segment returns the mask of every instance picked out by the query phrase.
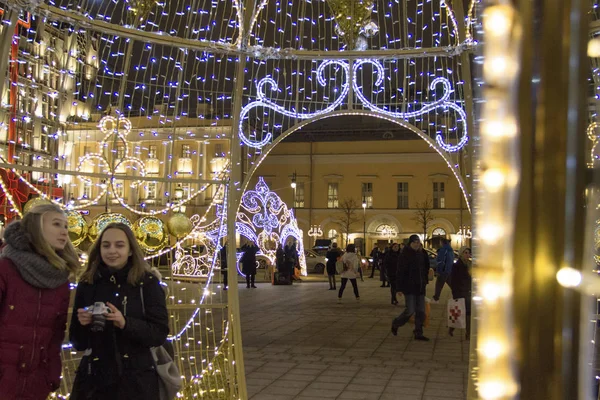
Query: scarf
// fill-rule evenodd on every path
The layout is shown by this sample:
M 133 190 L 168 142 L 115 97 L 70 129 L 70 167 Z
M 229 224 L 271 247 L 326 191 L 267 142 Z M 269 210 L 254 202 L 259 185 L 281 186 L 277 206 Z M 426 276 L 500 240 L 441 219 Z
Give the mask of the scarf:
M 1 257 L 11 260 L 15 265 L 22 278 L 28 283 L 34 287 L 42 289 L 54 289 L 62 285 L 69 280 L 69 271 L 62 271 L 50 264 L 47 259 L 34 251 L 29 234 L 22 227 L 20 221 L 16 221 L 8 225 L 4 233 L 4 238 L 6 245 L 2 250 Z

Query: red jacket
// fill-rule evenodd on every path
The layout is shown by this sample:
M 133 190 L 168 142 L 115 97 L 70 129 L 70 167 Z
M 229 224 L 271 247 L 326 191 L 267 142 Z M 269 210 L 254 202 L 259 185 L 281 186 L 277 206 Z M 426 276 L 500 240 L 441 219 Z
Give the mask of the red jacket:
M 59 388 L 61 371 L 61 346 L 65 332 L 70 292 L 68 282 L 55 289 L 37 289 L 22 279 L 13 262 L 8 259 L 0 259 L 0 399 L 5 400 L 45 400 L 51 392 Z

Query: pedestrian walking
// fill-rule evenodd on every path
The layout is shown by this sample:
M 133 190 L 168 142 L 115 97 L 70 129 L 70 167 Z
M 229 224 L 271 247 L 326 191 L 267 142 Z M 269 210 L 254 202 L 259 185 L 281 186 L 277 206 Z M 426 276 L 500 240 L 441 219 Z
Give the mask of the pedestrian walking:
M 403 292 L 405 299 L 405 309 L 399 316 L 392 321 L 392 334 L 396 337 L 398 329 L 407 323 L 412 315 L 415 314 L 415 323 L 414 336 L 415 340 L 428 341 L 430 340 L 423 335 L 423 326 L 425 318 L 425 293 L 428 282 L 429 260 L 427 255 L 422 246 L 420 239 L 418 235 L 411 235 L 409 239 L 409 243 L 400 254 L 398 261 L 397 274 L 396 279 L 398 291 Z
M 373 278 L 374 276 L 375 269 L 377 269 L 381 271 L 380 264 L 380 252 L 379 248 L 376 244 L 375 246 L 370 253 L 370 257 L 372 258 L 372 267 L 371 276 L 368 278 Z
M 240 262 L 242 265 L 242 272 L 246 277 L 247 288 L 257 288 L 255 285 L 255 279 L 257 271 L 257 265 L 256 254 L 259 249 L 253 242 L 250 242 L 245 244 L 242 248 L 243 252 Z
M 329 286 L 330 286 L 328 290 L 336 290 L 336 283 L 335 279 L 336 271 L 336 262 L 341 253 L 340 249 L 337 247 L 337 243 L 333 242 L 331 247 L 326 254 L 326 266 L 328 277 L 329 282 Z
M 358 302 L 360 300 L 357 282 L 357 277 L 360 276 L 359 270 L 360 266 L 360 262 L 358 257 L 356 254 L 356 249 L 354 244 L 349 244 L 346 249 L 346 253 L 342 257 L 343 269 L 341 275 L 341 286 L 338 295 L 338 302 L 341 302 L 342 296 L 346 286 L 349 279 L 353 287 L 355 297 Z
M 389 280 L 391 296 L 391 305 L 397 305 L 398 303 L 396 296 L 397 292 L 396 285 L 397 270 L 398 262 L 400 254 L 400 247 L 398 243 L 393 243 L 390 250 L 386 252 L 383 264 L 384 266 L 383 270 L 385 270 Z
M 452 268 L 451 279 L 452 285 L 451 287 L 453 299 L 465 298 L 466 327 L 466 339 L 469 340 L 470 336 L 470 326 L 472 287 L 471 264 L 471 249 L 467 247 L 462 247 L 459 252 L 459 258 Z M 454 328 L 449 328 L 449 335 L 453 337 Z
M 436 267 L 437 277 L 435 285 L 435 292 L 433 298 L 434 303 L 438 303 L 442 291 L 445 284 L 451 285 L 450 278 L 454 261 L 454 252 L 448 239 L 442 239 L 442 247 L 439 249 L 436 260 Z
M 166 306 L 165 297 L 159 278 L 153 274 L 144 259 L 143 253 L 131 229 L 123 223 L 112 223 L 107 225 L 91 248 L 87 269 L 79 280 L 74 302 L 73 312 L 69 333 L 70 340 L 75 350 L 84 352 L 71 391 L 70 400 L 159 400 L 159 379 L 151 349 L 164 344 L 169 332 L 169 317 Z
M 67 217 L 58 206 L 49 203 L 35 207 L 26 214 L 22 220 L 13 222 L 7 226 L 4 232 L 4 245 L 0 260 L 0 399 L 43 400 L 59 388 L 61 376 L 61 347 L 66 326 L 70 294 L 69 278 L 74 276 L 80 267 L 79 257 L 69 239 Z

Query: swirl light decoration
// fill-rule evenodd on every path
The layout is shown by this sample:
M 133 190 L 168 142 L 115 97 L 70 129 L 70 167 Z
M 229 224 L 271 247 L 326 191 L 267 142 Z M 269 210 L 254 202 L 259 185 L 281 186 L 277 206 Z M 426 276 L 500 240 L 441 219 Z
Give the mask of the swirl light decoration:
M 436 141 L 439 147 L 448 152 L 456 152 L 463 148 L 468 143 L 467 118 L 466 113 L 462 107 L 450 100 L 450 94 L 454 91 L 448 78 L 441 77 L 435 78 L 431 83 L 429 89 L 433 93 L 438 85 L 442 85 L 443 91 L 441 97 L 429 103 L 422 104 L 419 110 L 406 112 L 400 111 L 391 111 L 378 106 L 368 99 L 357 79 L 361 75 L 357 72 L 366 65 L 371 65 L 374 70 L 375 86 L 381 85 L 385 78 L 385 69 L 380 61 L 371 59 L 362 59 L 354 61 L 352 69 L 352 82 L 348 84 L 350 63 L 339 60 L 325 60 L 318 67 L 315 73 L 319 84 L 324 88 L 328 84 L 325 75 L 326 67 L 336 66 L 343 71 L 344 77 L 338 97 L 326 107 L 321 110 L 310 113 L 301 113 L 296 110 L 289 110 L 269 98 L 266 89 L 268 85 L 273 93 L 278 91 L 277 81 L 270 77 L 263 78 L 256 83 L 257 100 L 251 102 L 242 108 L 238 130 L 239 137 L 243 143 L 250 147 L 260 149 L 270 143 L 273 137 L 272 132 L 264 131 L 262 140 L 253 140 L 245 131 L 244 127 L 250 111 L 256 108 L 267 108 L 288 117 L 303 120 L 310 119 L 330 113 L 340 107 L 348 95 L 351 83 L 354 94 L 361 103 L 363 107 L 392 119 L 398 119 L 407 120 L 416 118 L 438 109 L 455 111 L 460 117 L 458 121 L 462 127 L 462 135 L 456 144 L 448 143 L 440 134 L 436 134 Z
M 259 248 L 257 255 L 266 257 L 272 265 L 275 261 L 276 245 L 284 246 L 289 239 L 293 238 L 296 242 L 301 272 L 303 276 L 307 274 L 302 234 L 293 213 L 277 195 L 269 189 L 263 178 L 259 177 L 255 189 L 246 191 L 242 197 L 240 210 L 235 224 L 237 233 L 256 244 Z M 202 227 L 191 235 L 205 247 L 206 251 L 195 257 L 178 247 L 175 254 L 175 261 L 172 266 L 172 272 L 174 276 L 183 277 L 205 277 L 213 267 L 208 263 L 214 259 L 213 254 L 219 250 L 219 240 L 227 236 L 227 229 L 222 221 L 226 221 L 226 214 L 223 207 L 217 206 L 217 218 L 209 224 Z M 238 262 L 238 273 L 244 277 L 240 267 Z M 243 253 L 238 253 L 237 257 L 238 261 Z

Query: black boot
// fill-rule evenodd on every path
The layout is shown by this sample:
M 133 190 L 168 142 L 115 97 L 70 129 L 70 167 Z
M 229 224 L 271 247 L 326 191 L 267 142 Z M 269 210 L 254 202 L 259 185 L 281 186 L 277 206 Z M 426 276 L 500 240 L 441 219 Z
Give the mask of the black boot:
M 253 275 L 255 274 L 251 275 L 251 287 L 254 288 L 258 288 L 255 285 L 255 275 Z
M 247 286 L 245 287 L 250 288 L 250 277 L 248 274 L 246 277 L 246 280 Z

